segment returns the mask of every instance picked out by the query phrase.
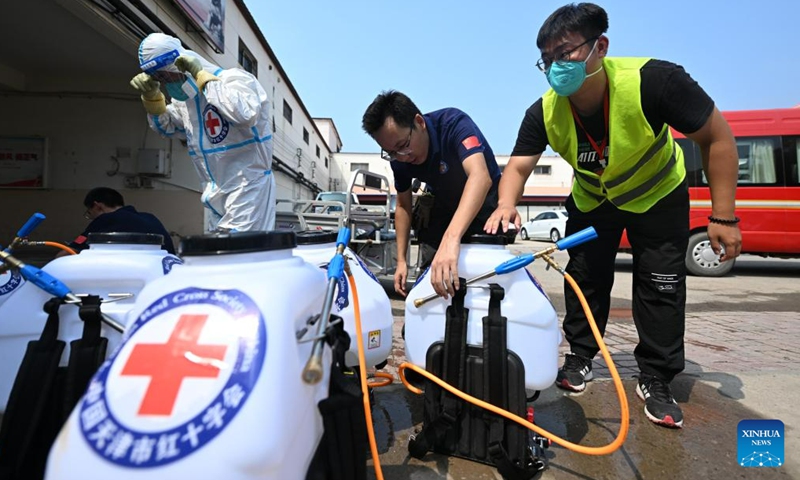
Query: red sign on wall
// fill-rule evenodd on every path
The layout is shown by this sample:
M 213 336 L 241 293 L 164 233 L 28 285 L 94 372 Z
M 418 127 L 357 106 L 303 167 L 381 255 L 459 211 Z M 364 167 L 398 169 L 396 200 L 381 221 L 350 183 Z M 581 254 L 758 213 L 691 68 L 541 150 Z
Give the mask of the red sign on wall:
M 0 137 L 0 187 L 11 188 L 43 188 L 46 169 L 46 139 L 41 137 Z

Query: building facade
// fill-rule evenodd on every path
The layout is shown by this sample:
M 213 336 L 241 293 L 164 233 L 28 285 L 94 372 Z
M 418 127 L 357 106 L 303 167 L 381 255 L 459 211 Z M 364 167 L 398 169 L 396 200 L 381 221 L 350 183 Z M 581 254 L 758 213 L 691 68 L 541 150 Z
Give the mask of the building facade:
M 148 33 L 163 32 L 179 38 L 185 46 L 223 68 L 240 67 L 256 75 L 270 97 L 274 150 L 274 167 L 278 198 L 309 199 L 330 186 L 332 155 L 343 147 L 331 119 L 313 119 L 242 0 L 24 0 L 4 4 L 4 27 L 0 32 L 0 151 L 0 201 L 13 206 L 0 224 L 0 243 L 10 241 L 18 228 L 36 211 L 48 216 L 33 237 L 61 241 L 71 239 L 86 226 L 82 203 L 86 191 L 99 185 L 119 189 L 128 203 L 157 215 L 175 236 L 202 233 L 205 215 L 200 200 L 201 185 L 183 142 L 164 139 L 149 129 L 139 96 L 128 83 L 139 72 L 137 51 L 139 43 Z

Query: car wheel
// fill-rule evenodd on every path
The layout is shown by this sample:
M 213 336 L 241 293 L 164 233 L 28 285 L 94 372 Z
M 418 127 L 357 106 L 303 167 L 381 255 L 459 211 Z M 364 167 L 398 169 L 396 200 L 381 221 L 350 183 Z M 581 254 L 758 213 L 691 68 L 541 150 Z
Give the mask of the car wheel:
M 551 230 L 550 234 L 550 238 L 553 243 L 558 242 L 561 238 L 561 236 L 558 230 L 554 228 L 554 229 Z
M 734 266 L 735 260 L 730 260 L 721 262 L 718 255 L 712 250 L 711 245 L 706 232 L 700 232 L 690 236 L 685 259 L 686 266 L 689 273 L 696 276 L 717 277 L 727 275 Z
M 520 237 L 524 240 L 528 240 L 529 238 L 528 234 L 525 228 L 522 228 L 520 231 Z

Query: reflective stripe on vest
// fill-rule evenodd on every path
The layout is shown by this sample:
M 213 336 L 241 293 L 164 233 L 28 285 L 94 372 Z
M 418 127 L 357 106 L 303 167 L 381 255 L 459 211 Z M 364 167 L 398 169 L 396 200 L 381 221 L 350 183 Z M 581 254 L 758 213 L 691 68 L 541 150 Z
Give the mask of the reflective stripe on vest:
M 668 175 L 669 175 L 677 163 L 675 154 L 673 153 L 667 163 L 662 169 L 649 179 L 638 186 L 624 193 L 609 199 L 611 203 L 618 207 L 638 198 L 649 191 Z

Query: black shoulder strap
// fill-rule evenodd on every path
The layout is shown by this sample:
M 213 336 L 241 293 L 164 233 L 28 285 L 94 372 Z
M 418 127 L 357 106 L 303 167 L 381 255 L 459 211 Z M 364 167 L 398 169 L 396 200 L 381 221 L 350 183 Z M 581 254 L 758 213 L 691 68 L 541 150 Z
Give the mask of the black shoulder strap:
M 509 402 L 507 333 L 507 318 L 501 315 L 501 302 L 504 298 L 505 293 L 503 288 L 497 284 L 490 284 L 490 297 L 488 315 L 483 318 L 483 352 L 485 373 L 484 380 L 484 391 L 488 393 L 487 401 L 496 406 L 507 410 Z M 498 415 L 487 411 L 486 418 L 489 427 L 488 450 L 490 458 L 504 479 L 513 480 L 528 480 L 534 477 L 539 470 L 525 465 L 527 458 L 522 458 L 515 461 L 511 459 L 506 448 L 506 420 Z
M 344 330 L 341 318 L 334 322 L 334 316 L 326 333 L 327 341 L 332 350 L 332 361 L 328 397 L 320 402 L 318 406 L 323 419 L 324 433 L 306 477 L 307 480 L 366 480 L 366 468 L 368 445 L 366 421 L 359 378 L 353 370 L 346 366 L 345 355 L 349 348 L 350 342 L 349 336 Z
M 508 382 L 507 353 L 507 318 L 501 315 L 501 308 L 500 303 L 503 299 L 505 294 L 503 287 L 495 283 L 489 285 L 490 291 L 490 298 L 487 316 L 483 317 L 483 345 L 484 367 L 487 373 L 484 377 L 484 392 L 488 392 L 488 402 L 503 409 L 507 408 Z
M 73 409 L 85 392 L 91 379 L 105 360 L 108 340 L 101 335 L 102 314 L 100 308 L 101 300 L 99 296 L 90 295 L 83 298 L 79 311 L 79 316 L 84 322 L 82 338 L 70 342 L 70 355 L 66 379 L 64 405 L 64 419 L 66 420 Z
M 446 321 L 444 343 L 442 379 L 449 384 L 463 391 L 466 372 L 467 335 L 469 310 L 464 306 L 466 294 L 466 279 L 460 277 L 461 288 L 453 295 L 451 305 L 446 308 Z M 409 441 L 409 453 L 416 458 L 422 458 L 437 445 L 444 441 L 446 436 L 454 442 L 458 441 L 456 435 L 448 435 L 456 424 L 463 402 L 454 395 L 426 380 L 426 392 L 434 388 L 434 394 L 440 395 L 440 411 L 436 413 L 432 421 L 425 425 L 419 433 Z
M 45 304 L 44 309 L 48 316 L 46 323 L 39 340 L 29 342 L 10 394 L 9 399 L 0 430 L 0 478 L 13 480 L 18 479 L 35 479 L 43 477 L 48 452 L 62 424 L 53 425 L 53 409 L 60 419 L 61 413 L 60 407 L 61 391 L 60 386 L 59 363 L 66 343 L 58 340 L 60 299 L 53 298 Z M 22 322 L 29 319 L 14 319 Z

